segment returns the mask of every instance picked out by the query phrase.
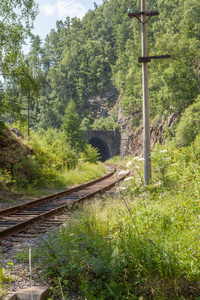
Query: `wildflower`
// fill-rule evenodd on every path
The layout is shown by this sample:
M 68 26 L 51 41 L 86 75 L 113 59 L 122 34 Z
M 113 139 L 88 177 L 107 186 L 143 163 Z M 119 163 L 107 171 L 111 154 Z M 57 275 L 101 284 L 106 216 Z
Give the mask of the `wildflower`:
M 168 151 L 165 149 L 166 150 L 161 150 L 160 153 L 164 153 Z
M 124 181 L 128 181 L 133 179 L 133 177 L 128 177 L 124 179 Z
M 121 171 L 120 171 L 118 175 L 120 176 L 121 175 L 125 175 L 129 174 L 129 170 L 125 171 L 123 170 Z
M 137 156 L 132 159 L 134 160 L 138 160 L 140 157 Z
M 118 190 L 126 190 L 126 187 L 118 187 Z
M 140 157 L 136 157 L 132 160 L 143 161 L 144 161 L 144 158 Z
M 140 167 L 136 165 L 136 166 L 133 167 L 136 169 L 140 169 Z
M 66 260 L 61 260 L 61 261 L 64 265 L 66 262 Z
M 52 248 L 47 252 L 49 253 L 54 252 L 55 254 L 55 250 Z
M 127 164 L 127 168 L 128 168 L 132 165 L 133 161 L 128 161 Z

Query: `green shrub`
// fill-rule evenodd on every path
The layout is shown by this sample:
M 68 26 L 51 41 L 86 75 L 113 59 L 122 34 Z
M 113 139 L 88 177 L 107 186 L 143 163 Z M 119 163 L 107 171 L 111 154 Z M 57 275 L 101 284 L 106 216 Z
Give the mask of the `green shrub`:
M 0 169 L 0 189 L 3 188 L 4 188 L 10 185 L 13 181 L 12 175 L 10 171 Z
M 78 162 L 78 157 L 75 151 L 67 142 L 64 134 L 58 130 L 52 129 L 44 130 L 42 129 L 32 135 L 33 140 L 31 142 L 34 149 L 34 152 L 40 162 L 49 165 L 58 170 L 65 168 L 71 169 L 75 168 Z
M 31 184 L 35 186 L 39 185 L 40 187 L 44 182 L 44 180 L 42 176 L 42 170 L 37 160 L 35 160 L 35 157 L 28 155 L 26 159 L 24 159 L 13 166 L 13 178 L 17 187 L 26 188 L 27 188 L 29 184 Z
M 189 106 L 181 116 L 179 124 L 177 125 L 175 139 L 177 145 L 180 146 L 187 146 L 193 141 L 200 131 L 200 96 L 197 98 L 197 102 Z
M 95 165 L 100 158 L 100 155 L 97 148 L 92 147 L 92 146 L 87 144 L 84 148 L 83 152 L 81 154 L 81 159 L 85 162 L 95 163 Z
M 95 130 L 118 130 L 120 129 L 120 125 L 118 124 L 117 115 L 116 111 L 112 110 L 110 116 L 109 116 L 106 118 L 100 117 L 100 118 L 95 120 L 95 121 L 92 125 L 92 129 Z

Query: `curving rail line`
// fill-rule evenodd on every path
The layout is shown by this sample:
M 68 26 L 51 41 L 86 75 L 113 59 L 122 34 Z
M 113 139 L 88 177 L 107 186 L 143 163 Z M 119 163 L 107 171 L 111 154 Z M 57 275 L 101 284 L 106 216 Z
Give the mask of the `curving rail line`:
M 17 234 L 21 232 L 26 235 L 26 231 L 31 227 L 36 225 L 36 224 L 50 220 L 54 216 L 69 210 L 80 203 L 90 198 L 111 188 L 118 182 L 124 179 L 127 174 L 120 175 L 116 173 L 116 169 L 114 171 L 98 179 L 66 190 L 28 203 L 19 205 L 6 209 L 0 211 L 0 244 L 4 242 L 4 240 Z M 53 223 L 59 223 L 55 219 Z

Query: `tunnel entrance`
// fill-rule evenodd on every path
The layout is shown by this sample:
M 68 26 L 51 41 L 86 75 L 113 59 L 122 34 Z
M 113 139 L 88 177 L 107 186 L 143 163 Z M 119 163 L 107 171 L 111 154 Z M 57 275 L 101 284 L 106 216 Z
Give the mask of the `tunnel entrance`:
M 105 161 L 110 158 L 111 158 L 111 156 L 109 148 L 107 144 L 99 138 L 95 137 L 89 140 L 89 144 L 93 147 L 97 148 L 100 155 L 100 161 L 104 162 Z

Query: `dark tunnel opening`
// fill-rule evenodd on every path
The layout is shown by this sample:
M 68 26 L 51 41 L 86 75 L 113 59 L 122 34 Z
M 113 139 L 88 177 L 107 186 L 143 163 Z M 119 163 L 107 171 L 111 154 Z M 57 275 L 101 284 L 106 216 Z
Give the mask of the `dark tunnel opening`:
M 89 139 L 89 143 L 92 147 L 97 148 L 100 156 L 100 161 L 104 162 L 105 161 L 111 157 L 109 148 L 107 144 L 100 139 L 96 137 Z

